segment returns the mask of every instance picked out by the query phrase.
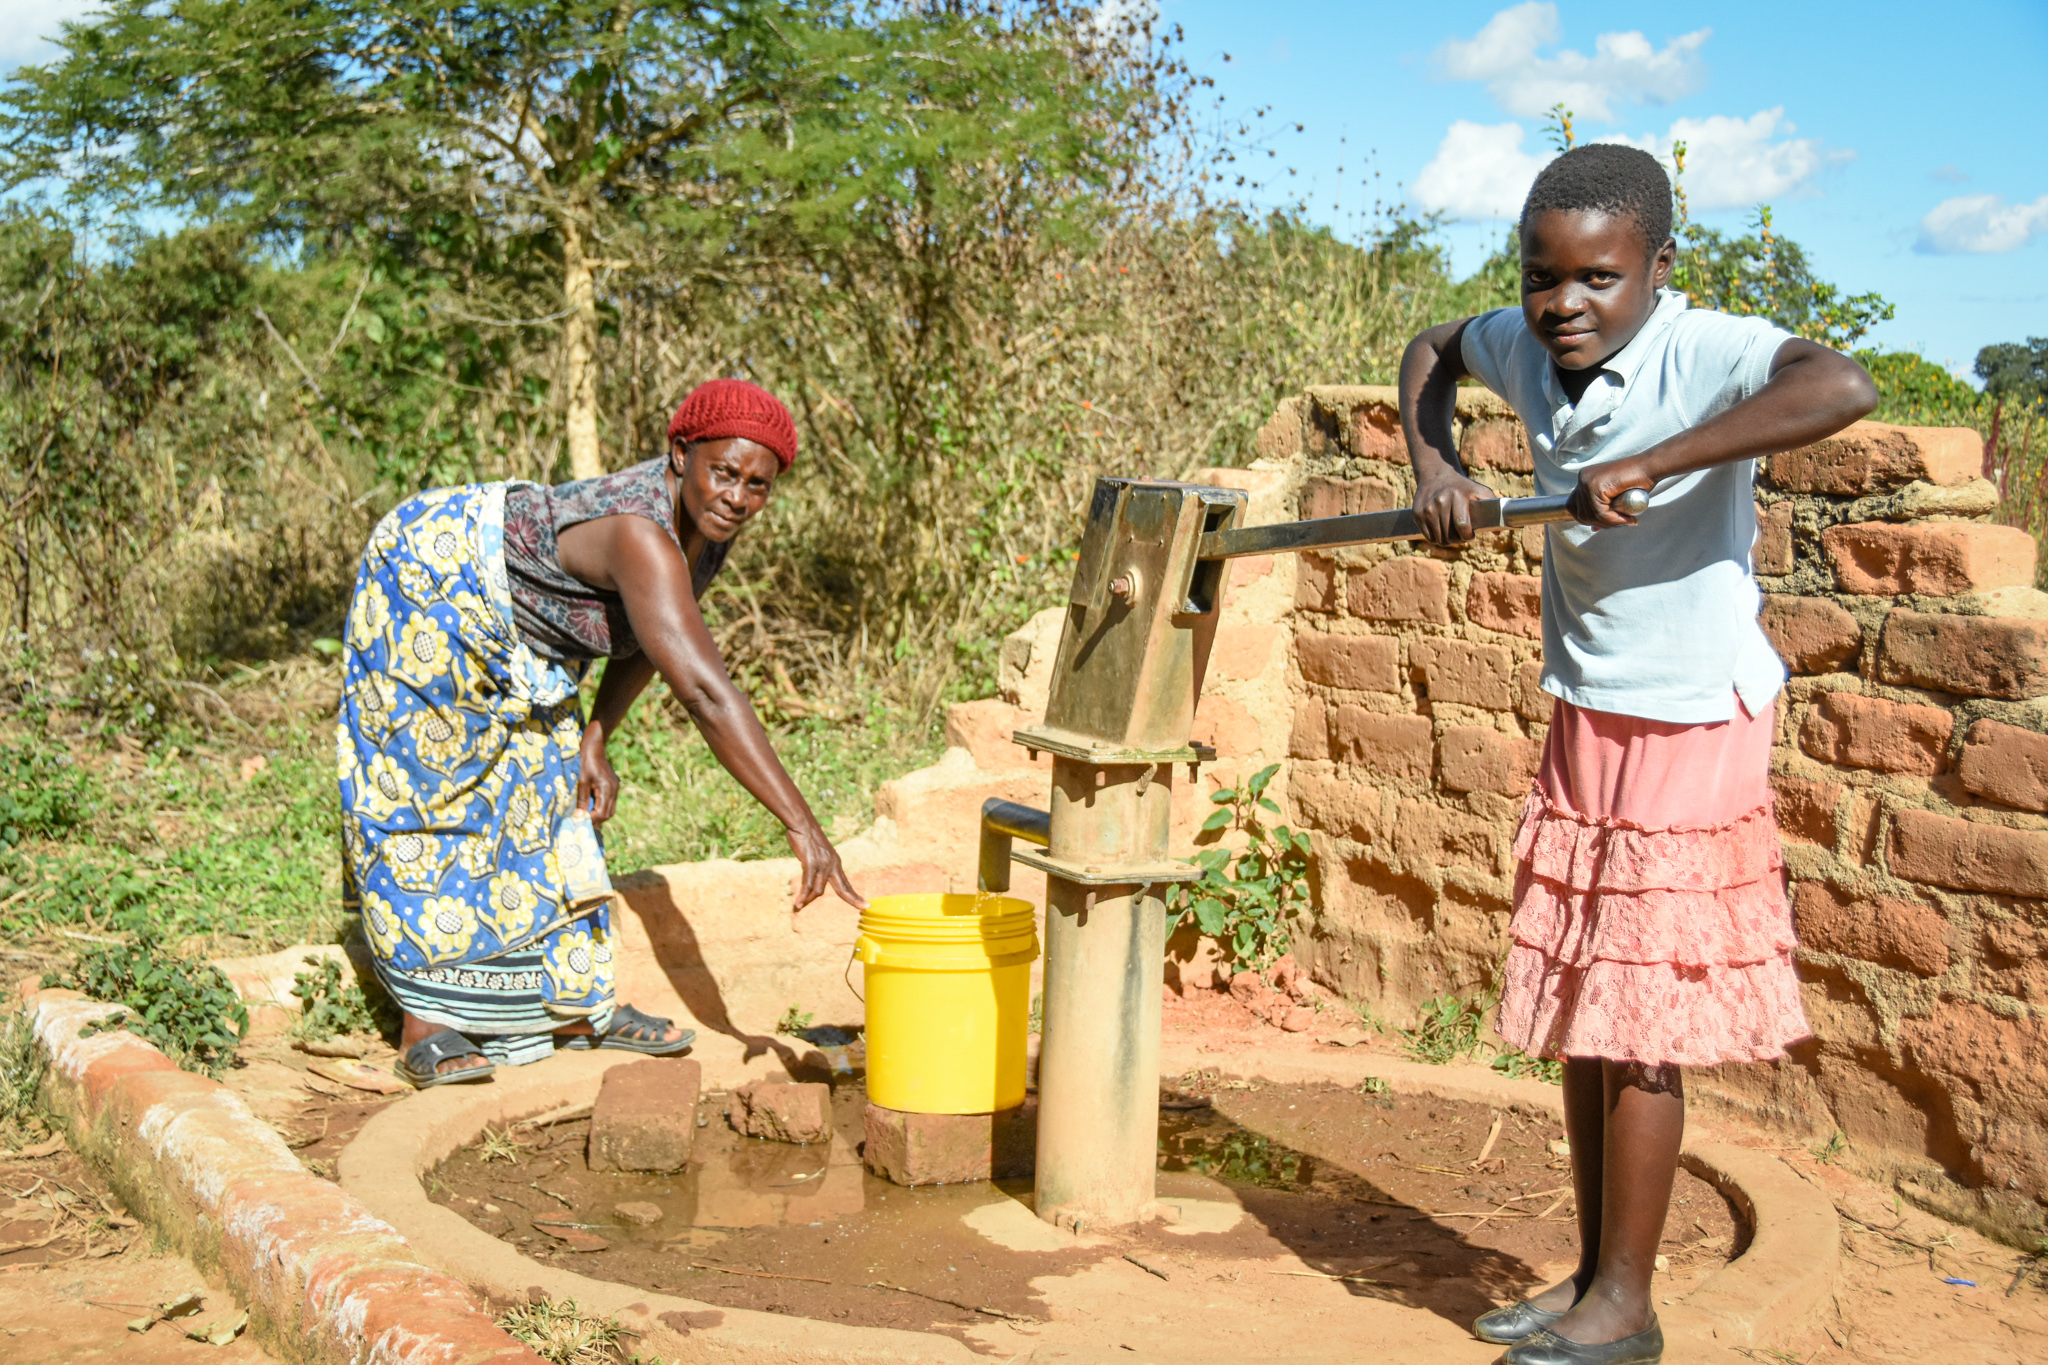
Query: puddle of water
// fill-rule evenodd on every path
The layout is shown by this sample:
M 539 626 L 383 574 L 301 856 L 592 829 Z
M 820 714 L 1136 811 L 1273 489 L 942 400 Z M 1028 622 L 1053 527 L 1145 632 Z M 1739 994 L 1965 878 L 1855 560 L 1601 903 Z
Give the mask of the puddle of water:
M 1316 1181 L 1320 1164 L 1317 1159 L 1239 1125 L 1208 1107 L 1180 1113 L 1162 1112 L 1160 1123 L 1158 1170 L 1171 1173 L 1192 1172 L 1226 1183 L 1300 1192 L 1308 1190 Z
M 747 1139 L 732 1132 L 724 1117 L 725 1097 L 709 1095 L 702 1103 L 695 1151 L 688 1169 L 673 1175 L 597 1174 L 581 1168 L 586 1125 L 566 1124 L 523 1141 L 522 1168 L 485 1164 L 475 1169 L 487 1182 L 497 1174 L 516 1184 L 563 1202 L 533 1210 L 537 1227 L 593 1233 L 611 1242 L 706 1247 L 737 1231 L 839 1224 L 865 1213 L 893 1211 L 949 1221 L 1004 1197 L 1029 1198 L 1030 1182 L 972 1183 L 905 1190 L 867 1172 L 858 1155 L 864 1098 L 857 1087 L 843 1087 L 834 1098 L 835 1135 L 828 1144 L 800 1146 Z M 1163 1174 L 1205 1177 L 1225 1184 L 1304 1193 L 1350 1182 L 1348 1173 L 1207 1109 L 1161 1114 L 1157 1167 Z M 534 1177 L 530 1164 L 560 1157 L 553 1173 Z

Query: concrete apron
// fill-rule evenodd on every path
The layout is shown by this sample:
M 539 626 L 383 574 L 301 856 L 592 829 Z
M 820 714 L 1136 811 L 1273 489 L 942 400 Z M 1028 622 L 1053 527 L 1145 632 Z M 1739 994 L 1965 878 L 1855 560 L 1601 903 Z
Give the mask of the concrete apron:
M 564 1053 L 538 1066 L 501 1072 L 490 1085 L 431 1089 L 377 1114 L 340 1158 L 340 1188 L 305 1171 L 277 1135 L 222 1085 L 177 1069 L 154 1048 L 127 1032 L 78 1037 L 80 1027 L 108 1011 L 69 992 L 45 991 L 31 997 L 38 1039 L 52 1061 L 45 1090 L 75 1149 L 100 1165 L 132 1211 L 250 1309 L 252 1330 L 280 1359 L 317 1365 L 360 1361 L 532 1365 L 539 1359 L 495 1327 L 488 1303 L 525 1302 L 536 1293 L 571 1298 L 644 1334 L 641 1349 L 670 1360 L 972 1362 L 975 1353 L 951 1337 L 728 1309 L 583 1276 L 531 1260 L 426 1197 L 420 1176 L 490 1126 L 593 1102 L 605 1070 L 637 1059 L 630 1053 Z M 1831 1201 L 1767 1152 L 1703 1143 L 1685 1152 L 1687 1167 L 1720 1186 L 1749 1217 L 1754 1234 L 1748 1251 L 1661 1313 L 1671 1344 L 1667 1360 L 1739 1365 L 1740 1353 L 1788 1340 L 1827 1302 L 1837 1271 L 1838 1235 Z M 1349 1085 L 1377 1075 L 1398 1092 L 1559 1112 L 1559 1092 L 1532 1081 L 1512 1081 L 1475 1066 L 1432 1067 L 1333 1049 L 1326 1054 L 1261 1059 L 1257 1077 L 1279 1084 L 1325 1081 Z M 713 1036 L 706 1070 L 737 1078 L 759 1064 L 732 1040 Z M 1219 1064 L 1216 1056 L 1168 1044 L 1160 1068 L 1169 1075 Z M 1095 1354 L 1048 1347 L 1033 1358 L 1083 1362 Z M 1356 1348 L 1298 1359 L 1304 1365 L 1356 1358 Z M 1180 1365 L 1207 1359 L 1175 1350 Z
M 667 1359 L 971 1362 L 976 1354 L 951 1337 L 725 1308 L 587 1276 L 530 1259 L 426 1196 L 421 1176 L 494 1125 L 593 1103 L 605 1069 L 634 1057 L 565 1053 L 542 1065 L 501 1073 L 491 1085 L 432 1090 L 374 1115 L 339 1160 L 342 1188 L 403 1232 L 425 1259 L 498 1301 L 520 1301 L 537 1292 L 610 1314 L 643 1336 L 643 1349 Z M 1754 1233 L 1748 1251 L 1690 1292 L 1685 1302 L 1659 1309 L 1669 1342 L 1667 1361 L 1738 1365 L 1742 1352 L 1788 1340 L 1805 1327 L 1832 1292 L 1838 1264 L 1838 1234 L 1832 1202 L 1770 1154 L 1725 1144 L 1698 1144 L 1683 1154 L 1687 1168 L 1718 1186 L 1748 1218 Z M 1559 1091 L 1535 1081 L 1512 1081 L 1478 1066 L 1433 1067 L 1331 1049 L 1328 1057 L 1261 1060 L 1256 1074 L 1272 1083 L 1325 1082 L 1354 1085 L 1369 1075 L 1385 1079 L 1394 1091 L 1504 1107 L 1516 1103 L 1562 1117 Z M 1170 1076 L 1217 1063 L 1216 1056 L 1169 1045 L 1160 1062 Z M 1301 1365 L 1326 1365 L 1357 1359 L 1356 1338 L 1326 1355 L 1300 1355 Z M 1088 1354 L 1041 1348 L 1032 1359 L 1080 1361 Z M 1360 1303 L 1360 1337 L 1371 1338 L 1371 1309 Z M 1211 1358 L 1174 1350 L 1180 1365 Z

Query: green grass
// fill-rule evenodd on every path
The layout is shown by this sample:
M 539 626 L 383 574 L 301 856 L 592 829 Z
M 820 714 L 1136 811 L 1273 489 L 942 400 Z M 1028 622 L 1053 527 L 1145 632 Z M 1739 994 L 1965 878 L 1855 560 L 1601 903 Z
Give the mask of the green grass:
M 145 921 L 168 943 L 217 957 L 270 951 L 295 943 L 334 941 L 347 926 L 340 909 L 338 802 L 334 773 L 331 686 L 339 670 L 323 661 L 309 665 L 327 687 L 281 686 L 268 695 L 260 678 L 229 694 L 267 722 L 172 728 L 146 746 L 113 731 L 91 732 L 60 707 L 0 717 L 0 769 L 41 774 L 62 786 L 46 800 L 19 799 L 0 815 L 13 840 L 0 833 L 0 934 L 17 947 L 39 945 L 45 958 L 77 946 L 77 934 L 108 936 Z M 618 815 L 604 830 L 614 875 L 661 863 L 788 856 L 781 825 L 721 768 L 705 743 L 658 683 L 635 707 L 611 749 L 622 783 Z M 942 749 L 936 727 L 910 725 L 877 701 L 848 722 L 807 719 L 770 727 L 776 749 L 828 831 L 842 839 L 866 827 L 878 785 L 933 760 Z
M 338 799 L 334 786 L 331 733 L 324 725 L 284 723 L 256 735 L 222 736 L 225 742 L 187 735 L 138 755 L 100 749 L 93 740 L 63 741 L 28 727 L 13 742 L 73 752 L 98 789 L 90 814 L 51 838 L 29 838 L 0 850 L 0 927 L 12 939 L 66 929 L 102 933 L 134 918 L 146 918 L 170 942 L 199 937 L 210 951 L 262 951 L 296 941 L 331 938 L 339 920 Z M 266 765 L 242 780 L 242 760 L 261 754 Z
M 749 860 L 790 855 L 781 824 L 721 768 L 702 738 L 657 682 L 637 704 L 609 748 L 621 785 L 617 815 L 604 829 L 609 864 L 614 874 L 654 865 L 717 858 Z M 871 821 L 874 792 L 884 782 L 936 760 L 943 748 L 936 726 L 916 726 L 874 700 L 854 722 L 801 719 L 769 728 L 777 753 L 825 828 L 838 840 L 859 832 Z

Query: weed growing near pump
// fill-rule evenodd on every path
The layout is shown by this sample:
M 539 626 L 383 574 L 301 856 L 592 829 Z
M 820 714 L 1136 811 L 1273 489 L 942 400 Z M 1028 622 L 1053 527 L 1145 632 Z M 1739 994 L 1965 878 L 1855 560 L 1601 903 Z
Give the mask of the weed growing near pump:
M 247 1011 L 226 975 L 210 964 L 177 956 L 149 927 L 131 924 L 132 942 L 89 943 L 78 954 L 70 970 L 46 973 L 41 984 L 79 989 L 90 998 L 122 1006 L 122 1011 L 87 1029 L 93 1032 L 126 1029 L 149 1041 L 182 1068 L 218 1077 L 233 1063 L 235 1053 L 250 1029 Z

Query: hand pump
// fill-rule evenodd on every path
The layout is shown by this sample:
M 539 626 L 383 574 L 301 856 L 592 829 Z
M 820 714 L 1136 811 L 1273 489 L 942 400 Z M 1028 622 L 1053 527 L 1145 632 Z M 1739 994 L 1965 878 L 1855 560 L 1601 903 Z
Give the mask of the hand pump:
M 1219 615 L 1227 560 L 1243 556 L 1421 538 L 1413 509 L 1250 527 L 1236 526 L 1246 499 L 1239 490 L 1154 480 L 1103 478 L 1094 487 L 1043 724 L 1016 732 L 1016 742 L 1054 757 L 1050 813 L 993 800 L 985 806 L 981 888 L 1007 890 L 1009 858 L 1040 869 L 1048 876 L 1036 1166 L 1036 1211 L 1045 1220 L 1073 1228 L 1126 1224 L 1152 1216 L 1155 1194 L 1161 1007 L 1167 886 L 1199 875 L 1169 855 L 1171 802 L 1175 765 L 1188 764 L 1190 781 L 1215 752 L 1188 739 Z M 1471 505 L 1475 528 L 1511 527 L 1572 520 L 1565 496 L 1487 500 Z M 1647 493 L 1630 489 L 1615 505 L 1632 516 L 1648 507 Z M 1011 850 L 1013 838 L 1041 847 Z

